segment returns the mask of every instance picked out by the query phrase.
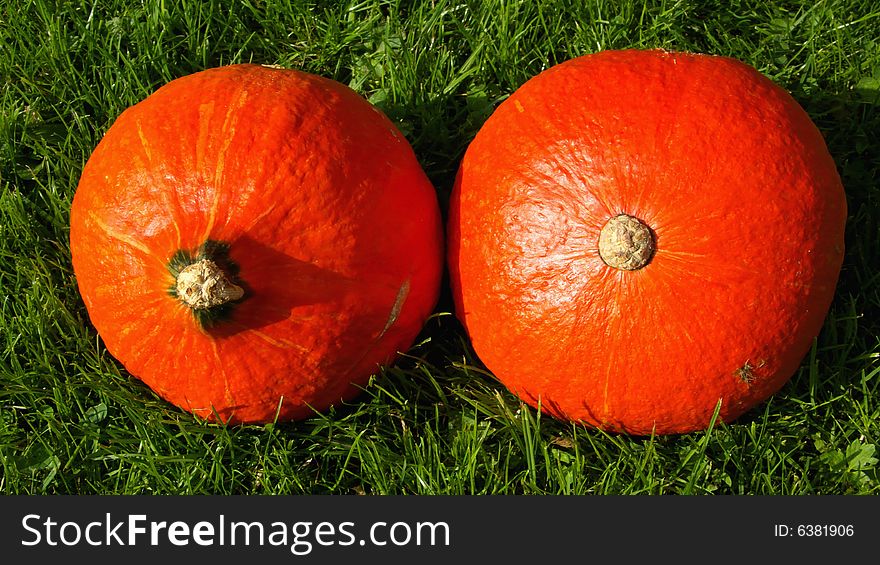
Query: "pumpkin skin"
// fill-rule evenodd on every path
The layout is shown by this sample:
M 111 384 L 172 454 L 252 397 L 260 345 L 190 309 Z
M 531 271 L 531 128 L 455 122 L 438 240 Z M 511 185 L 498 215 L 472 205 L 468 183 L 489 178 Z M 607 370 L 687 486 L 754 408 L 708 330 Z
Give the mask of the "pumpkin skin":
M 845 195 L 835 165 L 817 128 L 789 94 L 749 66 L 730 58 L 661 51 L 604 51 L 563 62 L 532 78 L 502 103 L 481 128 L 463 156 L 451 198 L 448 227 L 448 259 L 456 311 L 479 358 L 500 382 L 526 402 L 554 416 L 610 431 L 636 435 L 684 433 L 708 428 L 720 400 L 719 419 L 729 422 L 777 392 L 793 375 L 820 330 L 832 300 L 844 253 Z M 656 245 L 646 265 L 631 271 L 609 265 L 598 249 L 602 228 L 617 215 L 630 216 L 646 224 Z
M 91 320 L 108 349 L 134 375 L 171 403 L 207 420 L 234 423 L 280 421 L 304 418 L 355 397 L 376 370 L 410 347 L 436 304 L 443 267 L 442 221 L 435 192 L 406 140 L 384 115 L 351 89 L 337 82 L 299 71 L 246 64 L 211 69 L 173 80 L 118 116 L 85 165 L 71 208 L 70 242 L 75 276 Z M 175 286 L 184 267 L 203 258 L 212 259 L 241 293 L 238 299 L 202 310 L 185 305 Z

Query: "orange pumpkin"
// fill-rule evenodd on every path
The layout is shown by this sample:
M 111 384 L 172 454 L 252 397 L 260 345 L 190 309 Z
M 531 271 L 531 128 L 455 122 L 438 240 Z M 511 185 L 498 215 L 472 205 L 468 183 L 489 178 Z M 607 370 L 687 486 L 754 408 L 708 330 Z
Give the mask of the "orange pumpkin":
M 120 115 L 85 165 L 71 208 L 70 243 L 75 274 L 90 317 L 110 353 L 166 400 L 205 419 L 232 423 L 298 419 L 355 396 L 379 366 L 393 361 L 396 353 L 409 348 L 436 304 L 443 264 L 442 227 L 436 194 L 404 137 L 382 113 L 349 88 L 334 81 L 301 72 L 255 65 L 233 65 L 200 72 L 172 81 Z
M 681 433 L 707 428 L 720 400 L 720 418 L 728 422 L 774 394 L 793 374 L 821 328 L 832 299 L 843 256 L 846 203 L 842 185 L 820 132 L 790 95 L 749 66 L 730 58 L 673 52 L 628 50 L 603 52 L 570 60 L 535 76 L 501 104 L 477 134 L 461 162 L 451 201 L 448 234 L 449 265 L 457 312 L 480 359 L 497 378 L 524 401 L 552 415 L 612 431 L 645 434 Z

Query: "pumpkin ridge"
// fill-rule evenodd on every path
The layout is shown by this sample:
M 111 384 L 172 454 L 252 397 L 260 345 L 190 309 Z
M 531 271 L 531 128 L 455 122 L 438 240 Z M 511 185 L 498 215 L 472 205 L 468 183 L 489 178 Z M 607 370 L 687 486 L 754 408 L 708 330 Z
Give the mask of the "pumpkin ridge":
M 309 349 L 301 345 L 285 339 L 278 340 L 262 331 L 251 328 L 249 329 L 249 333 L 261 339 L 272 346 L 282 349 L 295 349 L 303 353 L 308 353 Z
M 140 251 L 144 254 L 153 259 L 158 259 L 153 251 L 143 243 L 132 237 L 127 236 L 114 230 L 107 224 L 97 216 L 95 212 L 89 211 L 88 218 L 109 237 Z
M 254 218 L 248 225 L 244 227 L 243 232 L 248 233 L 256 226 L 262 222 L 267 216 L 275 210 L 276 204 L 272 203 L 257 215 Z
M 235 400 L 230 386 L 229 379 L 225 369 L 225 365 L 218 349 L 218 344 L 216 340 L 211 340 L 211 348 L 215 356 L 217 370 L 221 373 L 224 384 L 224 395 L 227 406 L 234 407 L 236 406 Z M 215 408 L 212 404 L 211 411 L 215 410 Z
M 136 132 L 141 143 L 141 145 L 148 162 L 152 163 L 152 150 L 150 147 L 148 138 L 144 132 L 142 124 L 140 118 L 134 119 L 134 124 Z
M 211 233 L 214 228 L 221 202 L 222 189 L 226 164 L 226 156 L 234 138 L 234 133 L 238 124 L 240 112 L 248 98 L 247 88 L 243 84 L 229 105 L 220 130 L 223 135 L 223 141 L 216 153 L 215 158 L 213 181 L 213 198 L 208 212 L 207 223 L 201 239 L 208 240 Z

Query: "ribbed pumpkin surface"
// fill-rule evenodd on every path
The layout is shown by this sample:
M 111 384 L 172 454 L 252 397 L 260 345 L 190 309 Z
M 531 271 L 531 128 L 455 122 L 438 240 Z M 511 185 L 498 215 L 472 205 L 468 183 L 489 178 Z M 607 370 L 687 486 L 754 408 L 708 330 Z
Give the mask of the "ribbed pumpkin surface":
M 406 140 L 386 117 L 351 90 L 336 82 L 301 72 L 250 65 L 237 65 L 208 70 L 172 81 L 124 113 L 113 124 L 85 166 L 71 209 L 71 248 L 78 285 L 92 321 L 110 352 L 133 374 L 171 402 L 202 417 L 231 422 L 254 422 L 305 417 L 356 394 L 372 373 L 410 345 L 435 305 L 442 269 L 442 228 L 436 195 Z M 219 265 L 244 296 L 221 306 L 196 311 L 183 302 L 175 286 L 181 269 L 205 257 Z
M 821 327 L 831 302 L 842 261 L 846 207 L 843 187 L 819 130 L 790 95 L 750 67 L 732 59 L 694 54 L 632 50 L 608 51 L 567 61 L 536 76 L 500 105 L 473 140 L 462 161 L 450 206 L 448 257 L 457 311 L 480 358 L 501 382 L 526 401 L 554 415 L 610 430 L 639 434 L 687 432 L 707 427 L 719 400 L 721 419 L 730 421 L 776 392 L 794 373 Z M 649 229 L 655 247 L 646 265 L 632 270 L 610 266 L 599 252 L 600 232 L 612 218 L 622 215 L 636 219 Z

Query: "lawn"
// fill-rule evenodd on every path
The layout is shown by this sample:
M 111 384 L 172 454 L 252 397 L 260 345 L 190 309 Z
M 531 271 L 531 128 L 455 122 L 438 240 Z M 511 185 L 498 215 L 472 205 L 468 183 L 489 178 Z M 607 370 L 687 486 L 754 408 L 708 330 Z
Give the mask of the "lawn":
M 792 2 L 483 0 L 305 2 L 294 0 L 176 2 L 157 0 L 0 0 L 0 466 L 0 492 L 8 494 L 763 494 L 880 494 L 877 447 L 880 443 L 880 7 L 872 0 Z M 677 49 L 739 57 L 793 93 L 824 134 L 846 188 L 849 210 L 843 271 L 826 324 L 796 374 L 778 394 L 734 422 L 699 433 L 659 437 L 613 435 L 543 417 L 508 393 L 479 362 L 454 316 L 447 286 L 417 343 L 394 366 L 377 373 L 357 400 L 305 421 L 273 425 L 228 427 L 204 424 L 159 399 L 109 355 L 91 324 L 75 283 L 68 243 L 68 211 L 84 162 L 119 113 L 174 78 L 209 67 L 238 62 L 255 62 L 301 69 L 346 83 L 382 109 L 406 135 L 437 191 L 444 214 L 456 168 L 468 144 L 494 107 L 527 79 L 557 62 L 599 50 L 631 47 Z

